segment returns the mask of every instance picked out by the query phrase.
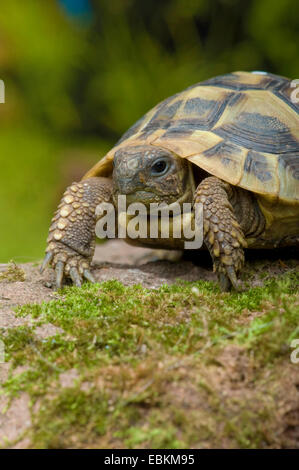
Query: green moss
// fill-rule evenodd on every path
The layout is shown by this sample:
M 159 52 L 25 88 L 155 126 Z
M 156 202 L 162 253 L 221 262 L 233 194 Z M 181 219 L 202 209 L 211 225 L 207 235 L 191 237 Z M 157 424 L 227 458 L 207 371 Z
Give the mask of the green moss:
M 241 349 L 243 356 L 254 360 L 254 379 L 256 386 L 263 383 L 265 370 L 289 360 L 289 343 L 298 333 L 298 273 L 292 271 L 280 279 L 267 281 L 263 287 L 257 287 L 242 293 L 222 294 L 215 285 L 207 282 L 181 283 L 151 291 L 140 286 L 125 287 L 116 280 L 94 285 L 86 284 L 81 288 L 71 287 L 59 291 L 60 298 L 37 305 L 25 305 L 17 309 L 18 316 L 34 318 L 37 323 L 30 327 L 19 326 L 2 332 L 7 358 L 12 360 L 12 369 L 9 377 L 2 387 L 10 398 L 23 391 L 29 393 L 33 404 L 38 399 L 40 404 L 39 411 L 32 411 L 33 424 L 29 432 L 33 447 L 148 447 L 157 448 L 186 447 L 206 442 L 217 447 L 220 438 L 240 447 L 257 447 L 265 442 L 263 429 L 259 430 L 256 423 L 262 413 L 266 424 L 271 422 L 270 412 L 264 403 L 258 410 L 253 406 L 246 411 L 247 403 L 235 406 L 228 402 L 227 409 L 210 379 L 204 373 L 214 374 L 222 364 L 221 355 L 230 345 Z M 40 338 L 35 332 L 36 326 L 50 323 L 64 331 L 48 338 Z M 61 372 L 77 371 L 76 385 L 64 389 L 60 382 Z M 199 403 L 189 410 L 184 398 L 190 387 Z M 26 367 L 19 375 L 14 372 L 19 364 Z M 177 405 L 171 405 L 177 394 L 182 394 Z
M 232 419 L 227 420 L 225 427 L 225 434 L 234 439 L 237 443 L 238 447 L 245 448 L 259 449 L 260 448 L 267 443 L 268 439 L 267 434 L 267 428 L 264 423 L 271 421 L 271 413 L 265 409 L 261 412 L 243 409 L 242 408 L 240 413 Z M 270 410 L 273 414 L 274 409 Z
M 46 400 L 41 408 L 38 416 L 38 420 L 33 420 L 33 436 L 32 436 L 34 447 L 59 448 L 71 445 L 77 443 L 72 439 L 78 435 L 82 435 L 87 440 L 91 432 L 95 437 L 100 436 L 105 432 L 106 427 L 107 398 L 104 394 L 88 392 L 83 391 L 78 388 L 67 388 L 60 393 L 54 400 Z M 56 420 L 52 419 L 54 413 Z
M 0 272 L 0 282 L 14 282 L 21 281 L 21 282 L 25 281 L 25 273 L 23 269 L 18 266 L 12 261 L 10 261 L 10 263 L 6 265 L 5 269 L 4 270 Z
M 124 439 L 124 443 L 126 447 L 131 448 L 136 448 L 149 444 L 153 448 L 168 449 L 185 448 L 184 443 L 176 438 L 177 428 L 171 425 L 165 425 L 165 423 L 161 423 L 159 427 L 155 427 L 157 424 L 155 416 L 153 420 L 149 420 L 149 426 L 144 428 L 140 427 L 132 427 L 122 433 L 116 434 Z

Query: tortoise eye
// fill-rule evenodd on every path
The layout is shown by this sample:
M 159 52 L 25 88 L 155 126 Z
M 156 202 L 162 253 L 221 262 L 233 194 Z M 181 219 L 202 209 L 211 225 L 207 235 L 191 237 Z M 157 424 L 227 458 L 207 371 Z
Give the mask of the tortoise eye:
M 152 165 L 151 170 L 151 174 L 155 176 L 160 176 L 166 173 L 169 168 L 169 163 L 165 160 L 163 159 L 159 159 Z

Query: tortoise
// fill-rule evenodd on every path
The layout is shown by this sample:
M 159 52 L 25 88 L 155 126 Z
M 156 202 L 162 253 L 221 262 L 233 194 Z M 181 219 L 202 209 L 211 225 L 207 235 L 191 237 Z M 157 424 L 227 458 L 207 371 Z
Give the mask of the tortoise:
M 90 268 L 95 246 L 96 207 L 102 202 L 110 202 L 117 208 L 117 195 L 126 195 L 129 202 L 142 202 L 148 209 L 151 203 L 164 202 L 171 204 L 175 202 L 201 203 L 203 210 L 203 246 L 209 250 L 222 291 L 242 288 L 242 282 L 239 277 L 244 264 L 244 248 L 274 248 L 299 245 L 299 127 L 298 108 L 291 98 L 292 86 L 289 79 L 269 73 L 256 71 L 230 73 L 200 82 L 161 102 L 133 125 L 107 154 L 77 183 L 73 183 L 66 191 L 51 224 L 46 252 L 41 271 L 50 263 L 56 272 L 56 286 L 60 288 L 65 276 L 70 277 L 75 285 L 80 286 L 83 280 L 94 281 Z M 162 242 L 163 249 L 182 248 L 183 241 L 170 237 Z M 159 240 L 147 238 L 126 241 L 149 246 L 159 246 Z

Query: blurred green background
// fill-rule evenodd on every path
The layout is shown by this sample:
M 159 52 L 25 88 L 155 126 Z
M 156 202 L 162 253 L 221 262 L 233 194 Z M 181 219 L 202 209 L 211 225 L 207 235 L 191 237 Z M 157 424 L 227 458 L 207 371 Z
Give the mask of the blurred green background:
M 43 255 L 49 222 L 64 189 L 71 182 L 77 180 L 111 147 L 129 126 L 156 103 L 194 83 L 213 76 L 236 70 L 264 70 L 299 79 L 298 47 L 299 15 L 296 0 L 144 0 L 25 0 L 11 0 L 1 3 L 0 30 L 0 78 L 5 82 L 5 103 L 0 105 L 0 156 L 1 160 L 0 211 L 0 263 L 13 259 L 18 262 L 39 260 Z

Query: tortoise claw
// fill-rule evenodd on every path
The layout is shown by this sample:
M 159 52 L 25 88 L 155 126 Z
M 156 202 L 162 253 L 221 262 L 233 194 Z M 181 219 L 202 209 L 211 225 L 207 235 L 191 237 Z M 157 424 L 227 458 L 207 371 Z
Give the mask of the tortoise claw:
M 226 292 L 230 291 L 232 287 L 238 292 L 240 292 L 244 290 L 244 286 L 242 282 L 241 281 L 237 279 L 236 273 L 233 267 L 231 266 L 226 266 L 226 273 L 221 272 L 218 274 L 218 278 L 220 286 L 220 288 L 222 292 Z
M 90 283 L 94 283 L 96 282 L 95 279 L 89 269 L 85 269 L 83 273 L 83 275 L 87 281 L 92 282 Z
M 42 273 L 48 264 L 50 263 L 55 271 L 55 283 L 56 289 L 60 289 L 63 284 L 64 278 L 69 277 L 74 285 L 80 288 L 83 282 L 83 278 L 93 283 L 96 282 L 88 266 L 89 266 L 90 260 L 74 251 L 74 250 L 62 244 L 57 242 L 53 250 L 47 252 L 41 265 L 40 272 Z
M 227 266 L 226 268 L 227 276 L 228 276 L 231 283 L 235 290 L 239 291 L 239 285 L 234 268 L 231 266 Z
M 227 292 L 230 290 L 231 284 L 230 280 L 228 277 L 228 276 L 221 272 L 218 277 L 221 291 L 223 292 Z
M 75 286 L 80 287 L 81 287 L 82 283 L 80 275 L 77 269 L 78 268 L 72 267 L 69 273 L 72 280 Z
M 221 291 L 225 292 L 229 291 L 232 286 L 237 292 L 241 292 L 243 289 L 244 291 L 244 286 L 242 282 L 239 280 L 237 278 L 235 270 L 232 266 L 226 266 L 226 273 L 221 272 L 218 277 L 221 290 Z
M 43 260 L 42 264 L 40 268 L 40 273 L 42 274 L 46 268 L 53 258 L 54 254 L 52 251 L 49 251 L 45 256 Z
M 60 289 L 62 287 L 62 283 L 64 271 L 64 262 L 62 261 L 58 261 L 55 268 L 56 276 L 56 285 L 57 289 Z

